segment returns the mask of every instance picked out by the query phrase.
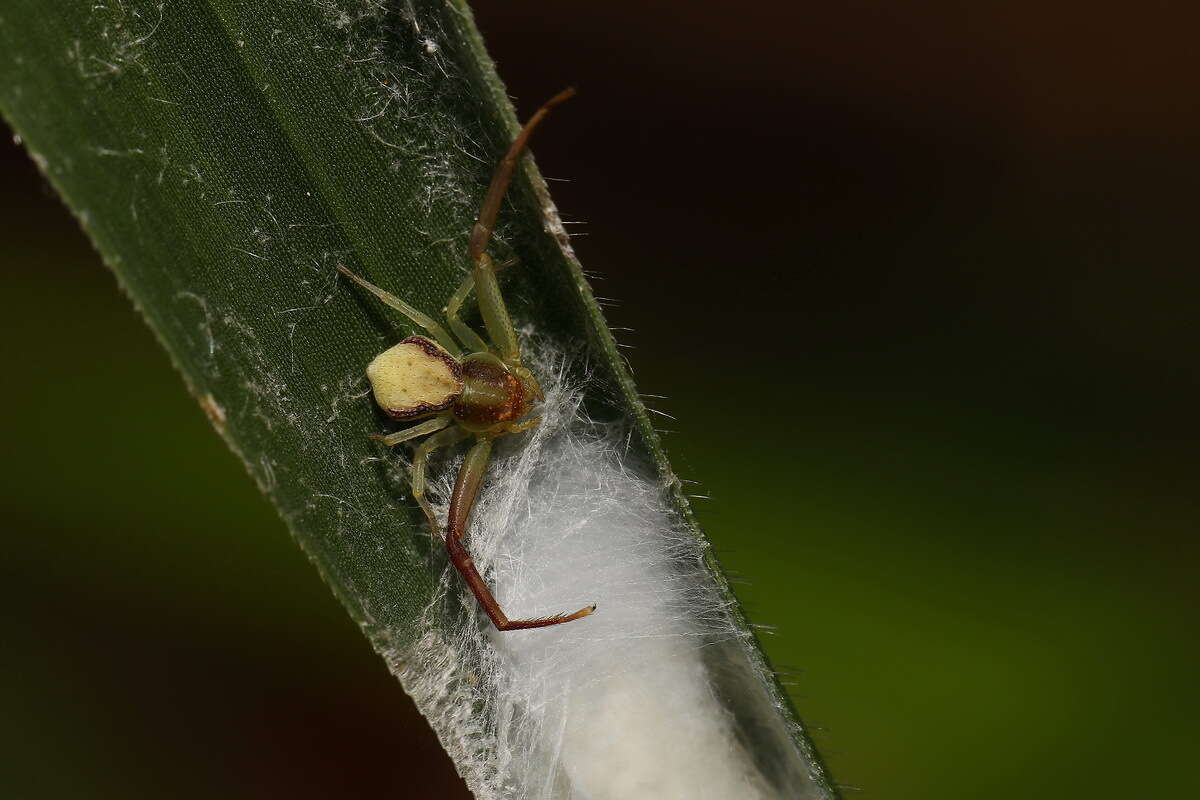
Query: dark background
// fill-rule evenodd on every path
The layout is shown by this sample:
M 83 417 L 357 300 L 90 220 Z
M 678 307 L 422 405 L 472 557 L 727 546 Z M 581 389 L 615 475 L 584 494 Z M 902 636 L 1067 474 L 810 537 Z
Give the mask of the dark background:
M 602 297 L 644 392 L 659 395 L 667 444 L 683 477 L 697 480 L 701 518 L 727 565 L 838 781 L 876 798 L 1196 796 L 1198 488 L 1196 227 L 1200 172 L 1195 16 L 1180 3 L 909 3 L 515 2 L 477 4 L 478 21 L 523 116 L 568 82 L 582 91 L 541 130 L 534 148 L 561 208 Z M 432 736 L 189 397 L 156 344 L 26 156 L 5 138 L 2 190 L 5 465 L 0 491 L 4 525 L 0 788 L 12 797 L 441 797 L 458 784 Z

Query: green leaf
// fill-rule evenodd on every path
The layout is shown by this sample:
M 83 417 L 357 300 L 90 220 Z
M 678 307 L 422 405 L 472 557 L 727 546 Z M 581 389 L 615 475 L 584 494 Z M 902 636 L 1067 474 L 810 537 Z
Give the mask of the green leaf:
M 5 0 L 0 7 L 0 100 L 5 115 L 152 327 L 214 424 L 279 510 L 297 540 L 378 649 L 403 648 L 423 634 L 418 621 L 433 591 L 430 545 L 394 465 L 364 435 L 379 428 L 361 371 L 368 358 L 411 330 L 337 277 L 339 262 L 428 312 L 435 315 L 466 272 L 466 236 L 494 165 L 517 130 L 517 121 L 465 6 L 459 2 L 252 2 L 193 0 L 64 4 L 49 14 L 38 0 Z M 534 322 L 541 334 L 582 347 L 595 373 L 586 398 L 594 416 L 627 419 L 678 515 L 695 529 L 689 508 L 550 203 L 544 183 L 527 159 L 503 211 L 496 249 L 520 259 L 505 285 L 517 322 Z M 771 685 L 768 700 L 787 717 L 819 797 L 835 794 L 779 686 Z M 729 588 L 711 561 L 714 580 L 729 599 Z M 81 341 L 81 351 L 63 359 L 95 357 Z

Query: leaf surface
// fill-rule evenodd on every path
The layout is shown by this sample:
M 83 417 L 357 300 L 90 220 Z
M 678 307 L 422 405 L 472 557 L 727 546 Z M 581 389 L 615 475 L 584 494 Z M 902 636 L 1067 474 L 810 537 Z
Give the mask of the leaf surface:
M 279 510 L 295 537 L 375 645 L 404 646 L 421 633 L 416 623 L 432 592 L 431 545 L 398 462 L 365 436 L 385 425 L 373 408 L 362 372 L 367 360 L 414 330 L 337 275 L 339 262 L 435 316 L 466 272 L 466 238 L 494 166 L 518 127 L 516 118 L 462 3 L 282 2 L 107 0 L 48 8 L 37 0 L 6 0 L 0 7 L 0 97 L 5 115 L 81 223 L 161 341 L 211 420 Z M 502 211 L 495 250 L 520 260 L 504 281 L 516 321 L 581 349 L 594 373 L 588 402 L 594 414 L 628 419 L 640 449 L 680 516 L 692 523 L 689 509 L 548 199 L 544 184 L 527 158 Z M 796 726 L 817 775 L 820 763 Z

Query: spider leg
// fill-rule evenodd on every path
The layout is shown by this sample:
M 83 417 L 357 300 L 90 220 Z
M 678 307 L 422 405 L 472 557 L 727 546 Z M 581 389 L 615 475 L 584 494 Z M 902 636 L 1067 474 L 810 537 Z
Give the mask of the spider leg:
M 460 318 L 459 313 L 461 308 L 474 286 L 474 274 L 469 274 L 463 281 L 448 301 L 444 311 L 448 324 L 455 334 L 468 350 L 474 352 L 488 352 L 488 345 L 475 331 Z
M 490 239 L 503 198 L 507 191 L 517 162 L 532 133 L 553 107 L 575 95 L 575 89 L 568 88 L 549 100 L 530 117 L 513 142 L 494 173 L 468 243 L 468 256 L 473 266 L 473 280 L 481 313 L 489 336 L 502 358 L 519 362 L 520 356 L 516 335 L 499 289 L 494 262 L 485 252 Z
M 511 620 L 505 615 L 480 574 L 462 541 L 466 531 L 466 525 L 484 476 L 492 447 L 492 439 L 481 436 L 469 452 L 457 478 L 450 504 L 446 546 L 452 562 L 462 575 L 474 595 L 497 629 L 501 631 L 546 627 L 579 619 L 592 613 L 597 607 L 593 604 L 571 614 L 561 614 L 543 618 L 523 620 Z
M 358 276 L 343 265 L 338 263 L 337 269 L 374 295 L 387 305 L 403 314 L 411 321 L 431 334 L 438 344 L 456 358 L 461 357 L 461 350 L 457 343 L 444 328 L 432 318 L 390 293 Z
M 494 263 L 488 253 L 481 253 L 476 261 L 472 277 L 477 295 L 480 312 L 489 336 L 502 359 L 520 362 L 520 353 L 516 333 L 501 293 Z
M 538 426 L 542 421 L 542 417 L 532 417 L 520 422 L 513 424 L 504 431 L 507 434 L 515 434 L 530 430 Z
M 518 159 L 534 130 L 553 107 L 573 97 L 575 93 L 575 88 L 567 88 L 549 100 L 531 116 L 512 143 L 494 173 L 479 214 L 469 239 L 468 257 L 474 264 L 487 247 L 504 196 L 507 190 Z
M 414 438 L 436 432 L 452 424 L 454 419 L 447 417 L 436 417 L 425 422 L 395 433 L 387 435 L 379 434 L 370 434 L 370 438 L 381 442 L 385 445 L 391 447 Z
M 463 428 L 456 426 L 436 433 L 417 447 L 413 457 L 411 484 L 413 497 L 424 512 L 434 533 L 444 539 L 445 537 L 439 529 L 438 523 L 431 505 L 425 497 L 427 485 L 426 473 L 427 459 L 435 449 L 456 443 L 470 435 Z
M 460 312 L 474 287 L 474 276 L 473 271 L 465 278 L 452 296 L 443 310 L 448 323 L 454 334 L 465 346 L 468 351 L 477 352 L 488 352 L 489 346 L 475 331 L 461 319 Z M 514 257 L 506 261 L 493 264 L 496 272 L 516 265 L 519 261 Z

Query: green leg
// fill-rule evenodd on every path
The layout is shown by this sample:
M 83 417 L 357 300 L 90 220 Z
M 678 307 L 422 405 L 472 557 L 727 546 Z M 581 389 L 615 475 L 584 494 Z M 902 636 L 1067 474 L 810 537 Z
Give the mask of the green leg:
M 414 438 L 433 433 L 444 428 L 453 423 L 453 419 L 447 416 L 435 418 L 401 431 L 389 435 L 371 434 L 370 438 L 381 442 L 390 447 Z
M 489 335 L 501 358 L 520 362 L 520 354 L 516 334 L 501 294 L 493 260 L 487 253 L 481 253 L 475 263 L 473 274 L 473 281 L 478 298 L 479 308 Z
M 460 427 L 456 426 L 444 430 L 432 436 L 417 447 L 413 459 L 411 483 L 413 496 L 429 521 L 432 531 L 441 538 L 446 538 L 439 530 L 437 519 L 430 504 L 425 496 L 427 486 L 426 473 L 427 458 L 435 449 L 453 444 L 467 437 L 470 434 Z
M 408 317 L 411 321 L 425 330 L 446 350 L 456 358 L 461 357 L 461 351 L 458 345 L 446 330 L 432 318 L 416 309 L 399 298 L 358 276 L 343 265 L 338 264 L 338 270 L 372 293 L 384 303 Z
M 485 475 L 492 448 L 492 439 L 481 436 L 469 451 L 460 469 L 451 501 L 448 522 L 448 530 L 450 538 L 461 539 L 465 536 L 467 522 Z
M 489 348 L 484 340 L 469 326 L 461 320 L 459 313 L 463 304 L 474 286 L 474 275 L 468 275 L 463 281 L 448 302 L 444 310 L 448 324 L 467 349 L 473 352 L 488 352 Z

